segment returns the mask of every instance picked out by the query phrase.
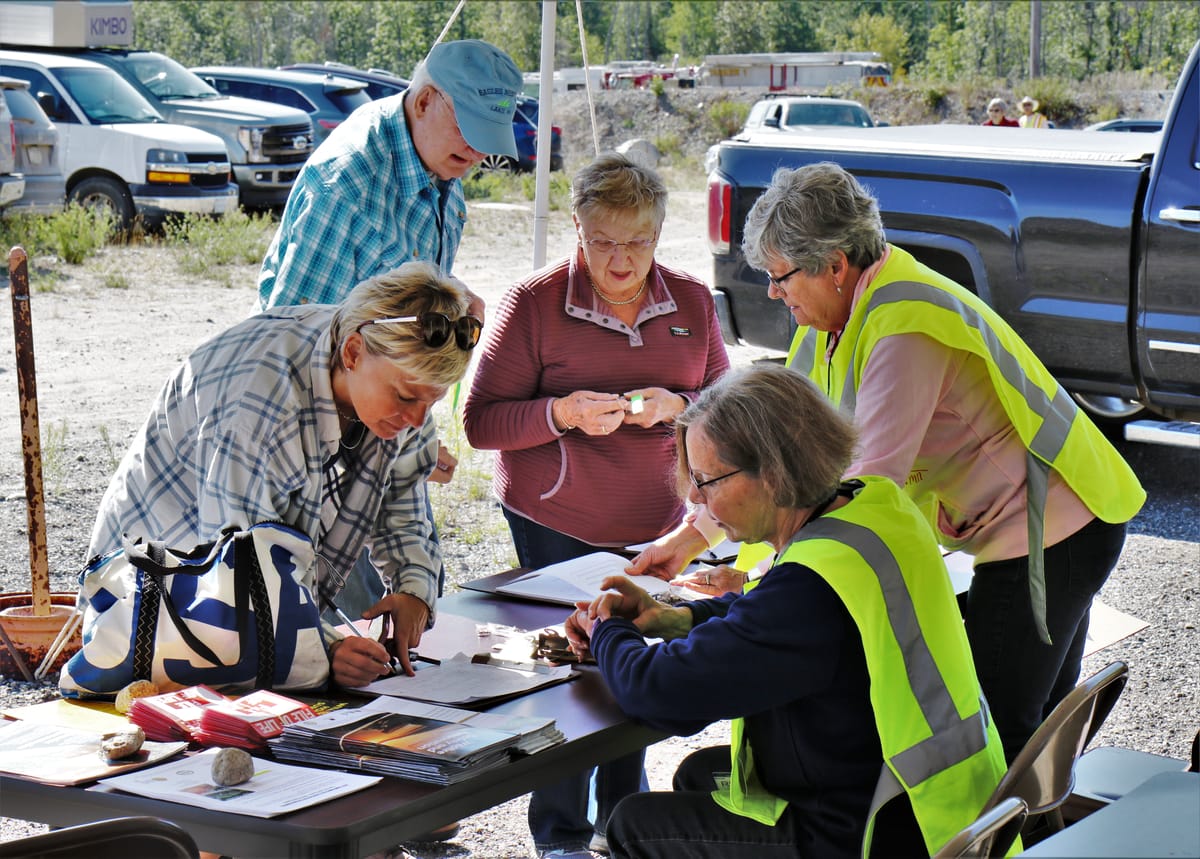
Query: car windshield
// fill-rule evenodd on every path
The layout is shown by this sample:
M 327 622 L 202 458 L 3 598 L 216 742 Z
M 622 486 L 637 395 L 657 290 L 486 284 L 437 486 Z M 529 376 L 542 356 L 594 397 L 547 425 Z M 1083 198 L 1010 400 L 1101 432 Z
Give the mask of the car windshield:
M 827 104 L 817 103 L 794 103 L 788 106 L 786 124 L 790 126 L 803 125 L 846 126 L 871 127 L 872 123 L 865 109 L 856 105 Z
M 123 61 L 131 69 L 138 80 L 152 93 L 157 97 L 164 100 L 181 99 L 203 99 L 222 98 L 223 96 L 197 76 L 169 57 L 153 53 L 127 56 Z
M 165 121 L 152 105 L 127 82 L 115 72 L 108 68 L 59 68 L 57 73 L 64 86 L 92 123 L 103 124 L 153 122 Z

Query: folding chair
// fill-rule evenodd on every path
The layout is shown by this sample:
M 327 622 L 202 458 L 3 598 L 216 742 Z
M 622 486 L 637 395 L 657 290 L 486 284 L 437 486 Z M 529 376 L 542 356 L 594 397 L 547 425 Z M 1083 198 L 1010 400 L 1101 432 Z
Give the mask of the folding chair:
M 1010 797 L 1020 797 L 1028 807 L 1028 820 L 1023 835 L 1029 835 L 1029 823 L 1036 821 L 1052 832 L 1061 830 L 1064 825 L 1060 809 L 1072 792 L 1075 765 L 1087 743 L 1097 732 L 1121 693 L 1128 678 L 1128 668 L 1124 662 L 1116 661 L 1083 681 L 1059 703 L 1022 748 L 984 807 L 984 812 L 997 808 L 1002 801 Z
M 1024 801 L 1018 797 L 1008 797 L 989 810 L 984 812 L 973 822 L 953 837 L 939 850 L 935 853 L 932 859 L 982 859 L 995 856 L 1004 857 L 1016 839 L 1026 818 L 1028 810 Z
M 66 859 L 76 857 L 91 859 L 134 859 L 138 857 L 153 857 L 157 859 L 199 859 L 199 850 L 191 835 L 176 824 L 159 818 L 145 816 L 118 818 L 64 828 L 0 844 L 0 859 Z

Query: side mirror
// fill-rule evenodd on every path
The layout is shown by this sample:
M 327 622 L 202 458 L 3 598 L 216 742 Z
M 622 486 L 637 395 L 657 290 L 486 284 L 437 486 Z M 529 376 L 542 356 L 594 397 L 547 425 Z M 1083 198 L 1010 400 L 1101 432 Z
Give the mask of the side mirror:
M 778 129 L 780 126 L 780 119 L 778 115 L 775 115 L 764 118 L 763 123 L 764 127 L 774 128 Z
M 890 123 L 883 121 L 878 121 L 874 123 L 876 127 L 889 127 Z

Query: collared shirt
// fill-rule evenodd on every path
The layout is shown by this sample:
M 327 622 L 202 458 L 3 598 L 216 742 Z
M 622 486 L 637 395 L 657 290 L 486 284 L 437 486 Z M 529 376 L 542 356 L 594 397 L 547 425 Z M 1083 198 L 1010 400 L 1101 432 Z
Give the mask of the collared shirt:
M 407 125 L 403 105 L 404 93 L 363 105 L 335 130 L 303 166 L 290 194 L 281 221 L 264 260 L 258 282 L 260 308 L 307 303 L 338 304 L 362 280 L 392 270 L 406 261 L 421 260 L 437 264 L 443 273 L 450 273 L 466 220 L 465 200 L 460 180 L 441 181 L 430 175 L 418 156 Z
M 434 610 L 441 557 L 426 511 L 425 479 L 436 462 L 436 431 L 432 418 L 388 441 L 367 432 L 354 448 L 354 480 L 344 489 L 335 520 L 321 528 L 326 463 L 337 452 L 342 436 L 331 385 L 330 323 L 336 307 L 313 305 L 271 310 L 248 319 L 199 346 L 167 382 L 115 474 L 101 502 L 87 557 L 119 548 L 121 534 L 164 541 L 172 548 L 188 549 L 215 538 L 227 526 L 245 527 L 264 520 L 280 520 L 311 537 L 319 555 L 318 580 L 322 593 L 337 591 L 365 544 L 371 546 L 373 561 L 395 590 L 416 595 Z

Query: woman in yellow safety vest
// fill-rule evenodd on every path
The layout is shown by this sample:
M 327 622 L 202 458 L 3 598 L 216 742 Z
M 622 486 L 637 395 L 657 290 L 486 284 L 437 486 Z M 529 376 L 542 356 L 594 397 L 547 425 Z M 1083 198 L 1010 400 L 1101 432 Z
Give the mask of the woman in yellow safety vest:
M 635 719 L 674 733 L 692 733 L 718 719 L 733 719 L 732 746 L 697 751 L 680 766 L 673 791 L 632 795 L 620 802 L 606 830 L 613 857 L 732 859 L 929 855 L 977 816 L 1005 769 L 1002 748 L 984 702 L 940 551 L 918 508 L 887 477 L 842 481 L 856 443 L 854 426 L 804 377 L 773 364 L 734 372 L 712 386 L 676 419 L 679 487 L 693 503 L 704 503 L 733 539 L 768 543 L 776 555 L 769 571 L 745 590 L 671 607 L 656 601 L 622 575 L 605 580 L 608 592 L 567 619 L 567 633 L 579 653 L 594 655 L 620 707 Z
M 743 247 L 749 264 L 767 272 L 769 296 L 782 301 L 798 324 L 788 365 L 814 380 L 837 407 L 853 417 L 861 435 L 860 449 L 846 474 L 890 476 L 925 511 L 941 545 L 973 554 L 975 573 L 967 597 L 965 620 L 977 671 L 1010 760 L 1078 679 L 1092 601 L 1115 565 L 1124 543 L 1126 526 L 1146 498 L 1130 467 L 1008 324 L 974 294 L 886 242 L 876 200 L 840 165 L 823 163 L 778 171 L 747 217 Z M 660 547 L 633 567 L 675 572 L 683 551 L 664 564 L 668 552 Z M 678 544 L 703 544 L 703 524 L 681 528 L 672 539 Z

